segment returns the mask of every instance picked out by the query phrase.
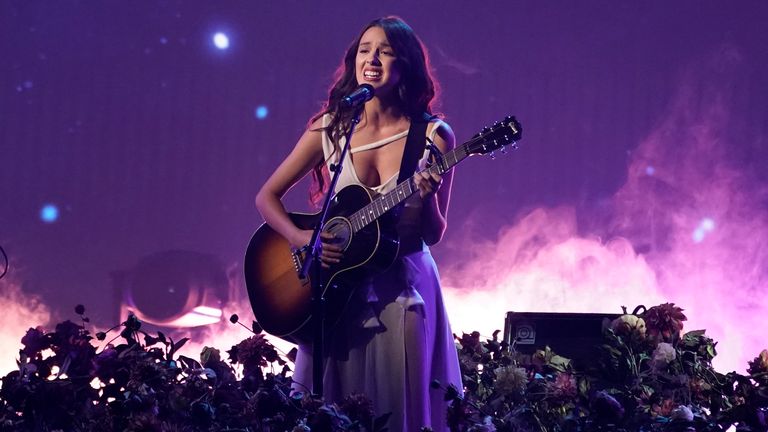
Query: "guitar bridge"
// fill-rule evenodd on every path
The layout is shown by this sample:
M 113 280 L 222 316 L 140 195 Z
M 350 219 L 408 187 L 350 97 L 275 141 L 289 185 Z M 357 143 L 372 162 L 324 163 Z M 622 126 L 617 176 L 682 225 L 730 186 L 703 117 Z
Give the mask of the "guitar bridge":
M 305 246 L 299 249 L 294 249 L 291 254 L 294 266 L 297 276 L 300 274 L 304 261 L 306 257 L 308 246 Z M 303 282 L 307 281 L 308 277 L 301 278 L 299 279 Z

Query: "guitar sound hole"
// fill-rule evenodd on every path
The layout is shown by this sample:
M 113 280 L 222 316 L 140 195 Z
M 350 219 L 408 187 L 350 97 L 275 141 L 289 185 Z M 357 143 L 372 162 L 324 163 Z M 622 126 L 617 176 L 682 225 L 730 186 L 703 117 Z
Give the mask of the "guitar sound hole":
M 352 239 L 352 230 L 348 220 L 340 217 L 330 219 L 326 224 L 324 231 L 328 232 L 334 235 L 334 239 L 329 243 L 340 246 L 344 252 L 349 246 Z

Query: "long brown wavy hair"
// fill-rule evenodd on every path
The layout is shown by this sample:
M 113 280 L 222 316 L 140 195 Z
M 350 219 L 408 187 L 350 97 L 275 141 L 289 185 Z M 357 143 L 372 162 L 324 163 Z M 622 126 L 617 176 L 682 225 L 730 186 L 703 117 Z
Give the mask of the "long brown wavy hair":
M 420 116 L 424 113 L 432 114 L 432 104 L 438 94 L 439 86 L 432 74 L 426 48 L 410 26 L 400 18 L 393 15 L 373 20 L 363 28 L 348 48 L 341 64 L 335 72 L 335 82 L 330 89 L 328 98 L 320 111 L 309 121 L 312 123 L 326 114 L 331 114 L 331 119 L 324 131 L 335 145 L 334 152 L 339 151 L 338 141 L 348 129 L 354 110 L 342 108 L 341 99 L 356 89 L 359 85 L 356 78 L 356 58 L 359 44 L 364 32 L 373 27 L 378 27 L 383 30 L 395 54 L 395 63 L 400 73 L 400 79 L 395 94 L 397 108 L 409 117 Z M 317 164 L 312 171 L 313 183 L 310 189 L 310 201 L 316 205 L 321 200 L 328 182 L 326 160 Z

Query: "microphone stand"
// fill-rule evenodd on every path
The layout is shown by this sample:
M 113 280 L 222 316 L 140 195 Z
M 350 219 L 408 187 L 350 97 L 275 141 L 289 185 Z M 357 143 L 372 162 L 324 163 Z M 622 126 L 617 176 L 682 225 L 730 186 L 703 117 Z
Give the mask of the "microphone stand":
M 299 273 L 301 279 L 305 278 L 311 269 L 312 274 L 311 281 L 311 303 L 312 315 L 311 320 L 313 331 L 313 346 L 312 350 L 313 362 L 312 366 L 313 376 L 313 384 L 312 391 L 315 396 L 323 396 L 323 380 L 324 368 L 323 364 L 325 319 L 325 299 L 323 295 L 325 288 L 324 274 L 320 257 L 322 250 L 321 233 L 325 224 L 329 207 L 342 169 L 343 162 L 350 146 L 351 138 L 363 110 L 364 102 L 356 106 L 346 135 L 346 139 L 337 164 L 332 165 L 331 169 L 334 173 L 326 194 L 321 212 L 310 241 L 308 251 Z

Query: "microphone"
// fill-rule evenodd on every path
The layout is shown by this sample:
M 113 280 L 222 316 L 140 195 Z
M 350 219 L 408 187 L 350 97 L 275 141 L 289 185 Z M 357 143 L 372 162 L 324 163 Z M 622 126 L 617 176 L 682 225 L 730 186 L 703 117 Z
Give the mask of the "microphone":
M 374 88 L 369 84 L 362 84 L 346 97 L 342 98 L 341 102 L 344 107 L 352 108 L 363 104 L 373 98 L 374 92 Z

